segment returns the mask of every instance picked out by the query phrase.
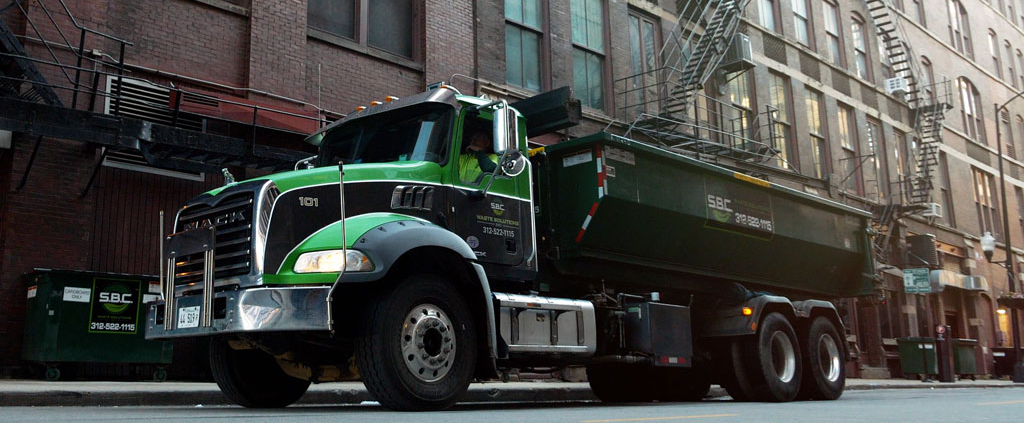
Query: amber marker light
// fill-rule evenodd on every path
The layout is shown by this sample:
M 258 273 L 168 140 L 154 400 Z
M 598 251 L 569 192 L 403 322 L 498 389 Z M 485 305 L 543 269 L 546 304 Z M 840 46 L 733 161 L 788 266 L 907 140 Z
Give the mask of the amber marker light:
M 743 307 L 742 310 L 742 314 L 745 316 L 751 316 L 753 313 L 753 309 L 750 307 Z
M 360 112 L 366 109 L 368 107 L 364 106 L 357 106 L 355 110 L 356 112 Z
M 378 106 L 384 103 L 380 102 L 381 101 L 371 101 L 370 104 L 371 108 L 373 106 Z
M 399 97 L 391 96 L 386 96 L 384 101 L 387 103 L 389 103 L 396 100 L 399 100 Z

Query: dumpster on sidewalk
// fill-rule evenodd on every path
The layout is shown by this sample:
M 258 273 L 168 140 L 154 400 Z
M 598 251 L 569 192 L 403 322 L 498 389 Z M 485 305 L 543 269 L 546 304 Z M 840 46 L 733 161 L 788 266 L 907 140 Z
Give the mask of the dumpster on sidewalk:
M 144 339 L 143 303 L 157 299 L 160 291 L 156 276 L 148 276 L 40 269 L 23 276 L 27 287 L 27 298 L 22 359 L 46 366 L 46 380 L 58 380 L 60 376 L 59 364 L 66 363 L 123 363 L 157 365 L 152 377 L 159 382 L 166 378 L 165 366 L 170 364 L 172 356 L 172 342 L 148 341 Z
M 969 376 L 972 380 L 976 380 L 977 370 L 976 349 L 978 345 L 978 341 L 974 339 L 967 339 L 958 338 L 953 339 L 954 361 L 954 373 L 960 376 L 961 379 Z
M 935 338 L 929 337 L 906 337 L 897 340 L 902 373 L 906 375 L 916 374 L 921 375 L 937 375 L 938 371 L 936 359 Z

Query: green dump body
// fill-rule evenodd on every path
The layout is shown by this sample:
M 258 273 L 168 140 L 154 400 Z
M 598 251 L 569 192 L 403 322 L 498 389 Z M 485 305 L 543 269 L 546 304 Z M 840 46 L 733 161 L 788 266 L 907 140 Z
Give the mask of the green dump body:
M 546 147 L 546 161 L 539 166 L 541 212 L 538 231 L 548 237 L 554 253 L 548 255 L 558 273 L 582 278 L 677 284 L 678 288 L 711 292 L 724 289 L 727 282 L 740 282 L 748 288 L 797 297 L 834 298 L 869 294 L 873 287 L 873 262 L 870 257 L 869 213 L 802 192 L 754 178 L 643 143 L 605 133 L 597 134 Z

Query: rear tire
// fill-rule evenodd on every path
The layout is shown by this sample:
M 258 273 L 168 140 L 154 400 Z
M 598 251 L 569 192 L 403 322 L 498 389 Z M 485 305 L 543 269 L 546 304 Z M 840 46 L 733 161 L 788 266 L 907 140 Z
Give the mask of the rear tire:
M 800 398 L 823 400 L 836 400 L 842 395 L 845 384 L 845 350 L 836 328 L 831 321 L 823 317 L 819 317 L 814 319 L 809 328 L 808 333 L 803 345 L 806 352 L 804 356 L 804 367 L 805 371 L 800 393 Z
M 465 392 L 474 375 L 477 358 L 477 334 L 474 320 L 462 295 L 449 283 L 434 275 L 415 275 L 406 279 L 391 291 L 379 297 L 375 303 L 370 305 L 363 317 L 362 330 L 355 342 L 357 367 L 370 395 L 384 406 L 396 410 L 441 410 L 452 406 Z
M 278 408 L 290 405 L 302 397 L 310 385 L 310 381 L 291 377 L 282 370 L 273 357 L 258 349 L 236 350 L 230 347 L 226 339 L 212 338 L 210 344 L 210 365 L 213 377 L 220 389 L 227 398 L 239 405 L 249 408 Z
M 739 352 L 744 356 L 741 364 L 735 369 L 742 389 L 744 378 L 749 384 L 749 390 L 743 389 L 751 401 L 784 402 L 794 400 L 799 392 L 802 378 L 802 361 L 798 339 L 792 326 L 783 314 L 772 312 L 762 319 L 758 333 L 753 337 L 734 347 L 734 352 Z M 739 346 L 739 351 L 735 350 Z

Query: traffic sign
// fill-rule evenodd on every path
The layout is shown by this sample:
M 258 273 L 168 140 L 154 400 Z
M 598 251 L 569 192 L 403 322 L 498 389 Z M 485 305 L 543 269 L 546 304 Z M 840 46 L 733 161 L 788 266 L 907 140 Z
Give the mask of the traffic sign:
M 914 269 L 904 269 L 904 280 L 905 292 L 910 294 L 917 293 L 931 293 L 930 272 L 928 268 L 916 268 Z

